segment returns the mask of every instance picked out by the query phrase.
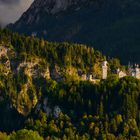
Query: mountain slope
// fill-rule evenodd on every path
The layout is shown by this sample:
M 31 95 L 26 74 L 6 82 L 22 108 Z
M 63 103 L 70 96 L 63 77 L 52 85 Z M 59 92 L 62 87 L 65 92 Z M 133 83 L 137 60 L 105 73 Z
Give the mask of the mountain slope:
M 14 25 L 10 25 L 9 28 L 13 30 L 21 33 L 25 33 L 30 35 L 33 33 L 40 37 L 44 37 L 51 41 L 70 41 L 74 42 L 83 43 L 93 46 L 101 51 L 107 55 L 114 56 L 121 58 L 122 62 L 127 63 L 131 61 L 140 63 L 140 55 L 139 57 L 140 50 L 140 46 L 139 48 L 140 42 L 139 40 L 140 36 L 140 18 L 139 20 L 140 14 L 140 1 L 138 0 L 94 0 L 85 0 L 81 1 L 77 0 L 76 1 L 70 0 L 71 1 L 65 0 L 52 0 L 54 1 L 46 0 L 43 2 L 39 0 L 35 0 L 35 1 L 27 11 L 23 15 Z
M 87 80 L 83 80 L 78 77 L 78 73 L 86 73 L 91 75 L 96 73 L 100 74 L 101 63 L 105 58 L 100 52 L 81 44 L 63 43 L 53 43 L 33 37 L 25 36 L 10 32 L 7 30 L 0 30 L 0 115 L 0 140 L 38 140 L 47 139 L 52 140 L 56 139 L 68 140 L 66 139 L 77 140 L 90 140 L 94 139 L 98 140 L 111 139 L 135 139 L 139 140 L 140 136 L 140 80 L 130 77 L 118 78 L 117 74 L 112 76 L 110 70 L 120 67 L 119 61 L 108 60 L 109 72 L 108 78 L 105 80 L 100 80 L 94 83 Z

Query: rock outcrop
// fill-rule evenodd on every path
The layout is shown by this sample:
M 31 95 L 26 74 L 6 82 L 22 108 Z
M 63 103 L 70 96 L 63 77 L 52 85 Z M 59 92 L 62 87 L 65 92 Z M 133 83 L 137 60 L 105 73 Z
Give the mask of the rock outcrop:
M 45 1 L 39 0 L 35 0 L 33 4 L 31 5 L 31 9 L 36 9 L 36 11 L 40 10 L 42 8 L 46 10 L 49 14 L 55 14 L 61 11 L 63 11 L 67 10 L 70 6 L 75 5 L 79 4 L 77 3 L 82 3 L 86 1 L 89 1 L 87 0 L 43 0 Z

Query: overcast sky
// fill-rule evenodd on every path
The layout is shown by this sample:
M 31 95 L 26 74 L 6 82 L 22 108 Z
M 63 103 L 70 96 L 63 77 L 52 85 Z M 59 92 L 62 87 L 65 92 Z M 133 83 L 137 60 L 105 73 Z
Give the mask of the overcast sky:
M 26 11 L 29 6 L 30 6 L 33 1 L 34 0 L 0 0 L 0 24 L 2 25 L 6 25 L 6 24 L 15 22 L 21 15 L 24 11 Z

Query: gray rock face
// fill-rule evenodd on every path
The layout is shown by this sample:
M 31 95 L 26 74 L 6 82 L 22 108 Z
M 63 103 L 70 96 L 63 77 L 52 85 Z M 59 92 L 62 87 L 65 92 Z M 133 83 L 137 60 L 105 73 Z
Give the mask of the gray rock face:
M 73 5 L 77 5 L 75 4 L 80 3 L 87 1 L 88 0 L 43 0 L 45 1 L 39 0 L 35 0 L 31 7 L 32 9 L 37 8 L 45 8 L 46 11 L 51 14 L 55 14 L 61 11 L 64 11 L 69 7 Z

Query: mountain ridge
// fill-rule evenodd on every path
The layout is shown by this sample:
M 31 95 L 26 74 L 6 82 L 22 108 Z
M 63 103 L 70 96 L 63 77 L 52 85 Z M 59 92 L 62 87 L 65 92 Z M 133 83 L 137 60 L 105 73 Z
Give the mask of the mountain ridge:
M 61 11 L 63 11 L 67 10 L 67 8 L 73 5 L 77 5 L 77 3 L 82 2 L 88 1 L 86 0 L 80 0 L 82 1 L 78 0 L 46 0 L 42 2 L 41 0 L 35 0 L 33 4 L 32 4 L 30 8 L 32 9 L 36 8 L 40 8 L 42 7 L 44 8 L 45 6 L 45 9 L 48 13 L 53 14 L 55 14 Z
M 91 0 L 83 0 L 81 4 L 79 0 L 77 0 L 75 4 L 73 1 L 61 0 L 56 0 L 52 1 L 46 0 L 49 4 L 45 5 L 42 2 L 40 7 L 39 5 L 38 7 L 40 0 L 36 0 L 31 6 L 15 24 L 9 26 L 9 28 L 20 33 L 24 33 L 30 35 L 34 34 L 41 38 L 41 37 L 45 38 L 50 41 L 54 41 L 61 42 L 66 41 L 78 43 L 82 43 L 87 44 L 101 51 L 106 55 L 113 57 L 117 57 L 121 59 L 123 63 L 127 64 L 130 61 L 135 63 L 140 63 L 140 59 L 139 54 L 140 50 L 139 49 L 140 42 L 138 41 L 140 36 L 139 34 L 140 30 L 139 26 L 140 22 L 139 18 L 140 14 L 140 2 L 137 0 L 133 1 L 129 0 L 122 1 L 104 0 L 106 1 L 98 0 L 93 1 Z M 58 4 L 54 3 L 56 2 L 61 2 Z

